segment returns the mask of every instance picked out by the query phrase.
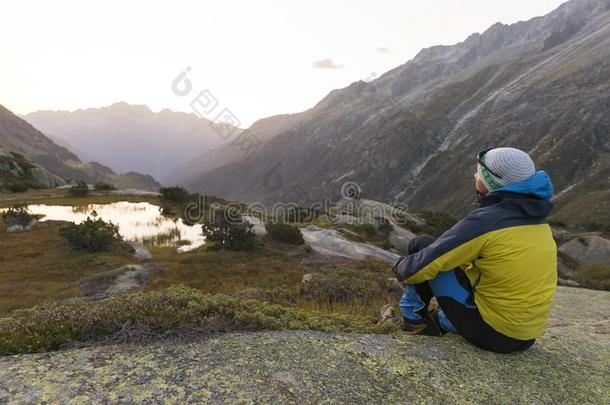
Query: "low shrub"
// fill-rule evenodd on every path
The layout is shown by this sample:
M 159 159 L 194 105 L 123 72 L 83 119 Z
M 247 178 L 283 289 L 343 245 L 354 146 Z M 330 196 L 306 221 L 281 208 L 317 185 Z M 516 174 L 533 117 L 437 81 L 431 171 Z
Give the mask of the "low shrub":
M 2 216 L 3 222 L 9 226 L 16 225 L 26 226 L 30 224 L 31 220 L 35 218 L 29 211 L 27 202 L 22 204 L 17 204 L 11 207 L 6 211 L 1 214 Z
M 598 263 L 594 263 L 590 264 L 584 264 L 579 266 L 574 270 L 573 275 L 575 280 L 585 287 L 594 289 L 610 291 L 610 265 L 606 265 Z
M 13 193 L 16 193 L 27 192 L 29 188 L 28 185 L 21 183 L 14 183 L 8 185 L 8 190 Z
M 109 191 L 116 190 L 116 187 L 113 185 L 108 183 L 100 182 L 99 182 L 94 185 L 94 189 L 97 191 Z
M 266 223 L 265 225 L 269 238 L 276 241 L 284 243 L 299 245 L 304 244 L 304 240 L 301 232 L 298 227 L 293 225 L 282 223 L 272 224 L 274 223 Z
M 106 222 L 100 218 L 94 219 L 88 217 L 85 221 L 79 224 L 72 223 L 60 228 L 60 235 L 64 237 L 73 248 L 87 250 L 91 252 L 105 251 L 109 250 L 114 242 L 123 240 L 119 232 L 119 227 L 111 222 Z
M 353 333 L 394 333 L 399 328 L 392 322 L 377 324 L 375 317 L 360 317 L 344 314 L 327 314 L 306 312 L 295 307 L 271 304 L 267 302 L 220 295 L 204 294 L 197 290 L 172 285 L 168 290 L 127 295 L 93 303 L 80 301 L 59 304 L 55 303 L 30 309 L 14 311 L 10 317 L 0 319 L 0 355 L 48 351 L 58 349 L 77 342 L 108 341 L 112 342 L 141 341 L 169 335 L 187 337 L 197 334 L 243 330 L 264 330 L 297 329 Z
M 82 181 L 78 181 L 76 184 L 71 187 L 70 188 L 70 193 L 74 196 L 84 196 L 88 195 L 89 191 L 89 188 L 86 182 Z
M 238 251 L 243 250 L 252 250 L 255 246 L 255 235 L 252 229 L 253 225 L 246 221 L 238 214 L 226 209 L 211 212 L 210 218 L 206 218 L 202 225 L 202 232 L 206 239 L 213 242 L 212 249 L 225 249 Z
M 186 203 L 185 202 L 190 199 L 191 195 L 187 190 L 182 187 L 176 186 L 170 187 L 163 187 L 159 189 L 159 192 L 163 201 L 167 203 L 178 204 Z
M 392 282 L 387 273 L 375 272 L 360 268 L 337 268 L 318 273 L 313 274 L 310 280 L 302 284 L 299 295 L 303 299 L 332 305 L 344 302 L 357 301 L 364 305 L 368 305 L 374 300 L 384 297 L 394 295 L 398 295 L 403 291 L 394 291 L 396 288 L 396 283 Z

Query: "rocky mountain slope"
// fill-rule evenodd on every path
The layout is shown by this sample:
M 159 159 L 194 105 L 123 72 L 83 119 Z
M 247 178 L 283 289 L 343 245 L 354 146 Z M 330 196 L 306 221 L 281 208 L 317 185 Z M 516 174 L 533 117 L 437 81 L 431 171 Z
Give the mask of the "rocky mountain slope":
M 65 180 L 31 161 L 24 156 L 16 152 L 0 148 L 0 190 L 5 189 L 9 191 L 24 191 L 30 188 L 52 188 L 64 185 L 66 184 Z
M 148 190 L 155 190 L 159 188 L 159 184 L 151 177 L 137 173 L 128 173 L 124 175 L 117 174 L 107 167 L 97 163 L 83 163 L 76 155 L 66 148 L 57 144 L 30 124 L 15 115 L 11 111 L 0 105 L 0 147 L 6 150 L 17 152 L 54 175 L 64 180 L 82 180 L 90 183 L 103 182 L 111 183 L 118 187 L 138 188 Z
M 118 172 L 126 172 L 133 171 L 147 174 L 162 180 L 179 165 L 203 152 L 222 145 L 223 140 L 210 125 L 210 121 L 191 114 L 166 110 L 155 113 L 145 106 L 129 104 L 122 102 L 106 107 L 72 111 L 40 111 L 27 114 L 24 118 L 41 131 L 65 142 L 81 153 L 80 159 L 92 158 Z M 237 129 L 233 138 L 239 133 Z
M 105 402 L 166 403 L 364 403 L 471 403 L 552 404 L 609 403 L 610 395 L 607 378 L 610 373 L 609 293 L 559 287 L 546 334 L 527 352 L 511 355 L 495 354 L 476 349 L 454 334 L 443 337 L 334 334 L 306 331 L 283 331 L 227 334 L 198 339 L 190 343 L 162 342 L 145 345 L 93 346 L 40 354 L 0 357 L 0 402 L 29 403 Z
M 472 179 L 477 151 L 494 146 L 514 146 L 528 151 L 540 167 L 548 171 L 554 180 L 557 192 L 555 217 L 568 223 L 610 222 L 610 113 L 610 0 L 571 0 L 548 15 L 510 25 L 495 24 L 482 34 L 473 34 L 463 42 L 452 46 L 438 46 L 422 50 L 414 59 L 368 83 L 362 81 L 332 92 L 314 107 L 298 116 L 270 140 L 250 159 L 236 161 L 193 177 L 183 184 L 194 190 L 247 201 L 273 202 L 288 199 L 304 205 L 329 196 L 338 196 L 344 182 L 355 182 L 367 198 L 408 204 L 411 211 L 430 209 L 461 215 L 471 209 L 474 195 Z
M 259 120 L 252 125 L 248 130 L 243 133 L 241 138 L 238 136 L 233 137 L 214 149 L 209 150 L 179 165 L 168 175 L 163 178 L 164 182 L 171 184 L 180 184 L 187 183 L 192 179 L 206 172 L 231 163 L 247 160 L 258 152 L 262 145 L 287 129 L 294 123 L 299 121 L 301 114 L 285 114 L 270 117 Z

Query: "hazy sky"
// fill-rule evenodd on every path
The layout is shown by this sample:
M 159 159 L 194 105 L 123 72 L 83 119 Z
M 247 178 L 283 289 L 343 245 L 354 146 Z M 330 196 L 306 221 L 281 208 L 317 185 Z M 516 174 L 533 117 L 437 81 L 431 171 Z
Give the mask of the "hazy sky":
M 453 0 L 407 1 L 310 0 L 304 1 L 200 1 L 36 1 L 0 1 L 0 103 L 17 113 L 26 113 L 41 109 L 73 109 L 104 106 L 119 101 L 147 105 L 156 111 L 163 109 L 190 111 L 190 102 L 201 91 L 207 89 L 218 99 L 220 107 L 229 108 L 245 127 L 260 118 L 279 113 L 302 111 L 312 106 L 334 88 L 344 87 L 359 79 L 369 79 L 409 60 L 422 48 L 439 44 L 452 44 L 463 40 L 471 33 L 483 31 L 496 22 L 510 23 L 546 14 L 561 4 L 563 0 L 476 0 L 460 2 Z M 193 89 L 189 96 L 179 97 L 171 91 L 171 81 L 187 67 L 191 68 L 189 75 Z

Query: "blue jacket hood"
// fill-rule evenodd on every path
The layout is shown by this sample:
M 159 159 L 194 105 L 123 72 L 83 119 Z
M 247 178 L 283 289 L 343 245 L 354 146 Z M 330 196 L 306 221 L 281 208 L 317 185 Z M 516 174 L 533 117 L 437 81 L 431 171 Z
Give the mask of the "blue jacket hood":
M 544 171 L 539 171 L 526 180 L 521 182 L 508 185 L 495 190 L 492 193 L 500 191 L 507 191 L 522 194 L 532 195 L 541 200 L 548 201 L 553 197 L 554 189 L 552 182 L 548 174 Z

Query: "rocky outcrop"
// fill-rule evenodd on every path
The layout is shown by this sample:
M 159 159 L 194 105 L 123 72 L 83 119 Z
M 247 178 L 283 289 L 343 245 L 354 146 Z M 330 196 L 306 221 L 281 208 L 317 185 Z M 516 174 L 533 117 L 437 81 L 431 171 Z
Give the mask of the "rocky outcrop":
M 310 225 L 304 228 L 301 228 L 301 232 L 305 241 L 313 251 L 323 255 L 339 256 L 356 260 L 362 260 L 368 257 L 374 257 L 392 264 L 400 257 L 398 255 L 367 243 L 359 242 L 354 242 L 347 239 L 336 230 L 319 228 L 313 225 Z
M 34 226 L 38 222 L 36 218 L 32 218 L 29 223 L 25 225 L 15 224 L 11 225 L 6 228 L 6 232 L 10 233 L 23 232 L 28 232 L 32 230 Z
M 66 403 L 70 402 L 105 403 L 301 403 L 448 403 L 573 404 L 610 402 L 610 388 L 607 383 L 610 366 L 610 292 L 569 289 L 559 287 L 545 335 L 527 352 L 510 355 L 494 354 L 475 348 L 454 334 L 439 338 L 419 336 L 345 335 L 303 331 L 284 331 L 228 334 L 204 338 L 188 343 L 162 342 L 145 345 L 118 345 L 80 348 L 49 353 L 0 357 L 0 403 Z
M 559 247 L 559 251 L 571 259 L 577 264 L 593 263 L 610 264 L 610 240 L 605 239 L 600 236 L 594 235 L 582 235 L 576 237 Z
M 21 154 L 17 152 L 8 150 L 0 147 L 0 189 L 5 188 L 10 190 L 17 186 L 22 186 L 20 191 L 24 191 L 28 188 L 52 188 L 65 185 L 67 181 L 43 168 Z
M 88 298 L 100 299 L 108 297 L 127 294 L 141 289 L 147 285 L 152 278 L 166 274 L 167 269 L 161 266 L 151 263 L 147 263 L 142 265 L 127 265 L 111 271 L 96 274 L 81 281 L 80 286 L 81 295 Z

